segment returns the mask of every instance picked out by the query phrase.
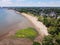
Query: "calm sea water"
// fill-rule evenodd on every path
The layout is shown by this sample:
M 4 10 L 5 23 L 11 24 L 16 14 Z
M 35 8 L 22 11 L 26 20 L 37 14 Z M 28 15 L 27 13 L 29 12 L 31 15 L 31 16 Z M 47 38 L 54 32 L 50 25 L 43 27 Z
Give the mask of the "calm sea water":
M 21 26 L 22 27 L 30 24 L 28 20 L 24 17 L 22 15 L 18 14 L 13 10 L 4 9 L 0 9 L 0 35 L 5 33 L 6 32 L 10 31 L 7 29 L 11 27 L 14 28 L 12 26 L 16 24 L 21 23 L 20 27 Z M 18 29 L 18 24 L 17 27 Z M 22 23 L 23 23 L 23 24 L 22 25 Z

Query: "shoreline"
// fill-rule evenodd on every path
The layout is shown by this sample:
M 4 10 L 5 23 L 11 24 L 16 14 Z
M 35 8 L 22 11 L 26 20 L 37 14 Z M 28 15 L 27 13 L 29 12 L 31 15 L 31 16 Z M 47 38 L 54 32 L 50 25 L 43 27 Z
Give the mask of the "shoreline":
M 31 22 L 29 25 L 26 26 L 26 25 L 22 26 L 25 23 L 17 22 L 17 23 L 15 23 L 15 24 L 11 25 L 6 30 L 9 30 L 6 32 L 4 34 L 0 35 L 0 40 L 2 40 L 12 35 L 14 35 L 16 31 L 21 29 L 26 28 L 30 25 L 31 28 L 33 26 Z M 10 10 L 10 11 L 15 11 L 15 13 L 17 13 L 18 14 L 17 11 L 14 10 Z M 19 15 L 20 15 L 20 14 Z M 31 24 L 31 25 L 30 24 Z
M 38 37 L 35 37 L 37 38 L 33 41 L 41 42 L 43 38 L 43 37 L 48 35 L 47 28 L 48 27 L 44 27 L 46 26 L 41 22 L 40 23 L 37 19 L 39 18 L 29 15 L 31 14 L 21 13 L 19 12 L 14 10 L 17 14 L 21 14 L 23 16 L 31 22 L 32 26 L 34 26 L 33 29 L 34 27 L 39 34 Z M 2 40 L 4 38 L 5 39 L 4 37 L 9 37 L 10 35 L 14 35 L 14 33 L 18 30 L 16 29 L 20 29 L 20 27 L 18 28 L 19 27 L 15 28 L 14 29 L 16 30 L 11 29 L 10 31 L 5 34 L 1 36 Z M 20 24 L 19 22 L 18 25 Z M 2 37 L 3 37 L 3 38 L 2 38 Z
M 47 27 L 41 22 L 36 19 L 38 18 L 25 13 L 21 13 L 21 15 L 25 16 L 28 20 L 30 20 L 33 24 L 34 25 L 44 31 L 45 31 L 47 32 L 43 34 L 48 35 Z M 45 28 L 45 30 L 42 29 Z M 37 24 L 37 22 L 38 22 L 38 23 Z M 38 24 L 39 24 L 39 25 L 38 26 Z M 40 27 L 40 25 L 41 25 L 41 26 Z
M 31 21 L 34 26 L 34 27 L 39 34 L 38 38 L 37 36 L 36 39 L 33 41 L 38 41 L 39 42 L 43 40 L 41 39 L 45 38 L 43 37 L 49 35 L 47 29 L 47 28 L 42 22 L 38 21 L 38 18 L 33 16 L 30 15 L 32 14 L 21 13 L 20 14 L 24 16 L 29 20 Z M 19 13 L 19 12 L 18 11 L 18 13 Z

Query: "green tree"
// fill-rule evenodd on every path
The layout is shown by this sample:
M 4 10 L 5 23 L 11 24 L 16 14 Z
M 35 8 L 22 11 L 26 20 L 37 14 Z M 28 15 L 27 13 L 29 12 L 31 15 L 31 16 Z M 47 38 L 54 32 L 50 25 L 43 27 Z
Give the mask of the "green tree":
M 41 45 L 41 44 L 37 42 L 33 42 L 33 45 Z
M 43 18 L 44 20 L 43 16 L 39 16 L 38 18 L 38 22 L 39 21 L 43 22 L 44 21 Z
M 50 36 L 46 36 L 43 40 L 42 45 L 60 45 L 60 41 L 58 37 L 57 39 L 57 35 L 55 38 L 53 35 L 48 35 Z
M 60 31 L 59 34 L 55 36 L 55 37 L 57 44 L 60 44 Z
M 47 36 L 43 39 L 42 45 L 54 45 L 53 40 L 53 36 L 51 35 Z
M 44 22 L 43 22 L 48 28 L 51 24 L 49 23 L 51 23 L 51 19 L 48 17 L 44 17 Z
M 50 26 L 48 29 L 48 32 L 52 35 L 56 35 L 60 32 L 57 30 L 57 27 Z

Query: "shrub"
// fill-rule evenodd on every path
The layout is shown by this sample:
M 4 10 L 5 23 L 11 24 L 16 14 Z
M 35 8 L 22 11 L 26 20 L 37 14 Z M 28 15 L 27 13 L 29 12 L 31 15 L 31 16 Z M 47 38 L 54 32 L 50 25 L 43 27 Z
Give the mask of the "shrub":
M 43 22 L 44 21 L 43 18 L 44 20 L 43 16 L 39 16 L 38 18 L 38 22 L 39 21 Z
M 41 44 L 37 42 L 33 42 L 33 45 L 41 45 Z
M 48 29 L 48 32 L 53 35 L 57 35 L 59 32 L 57 29 L 57 27 L 50 26 Z

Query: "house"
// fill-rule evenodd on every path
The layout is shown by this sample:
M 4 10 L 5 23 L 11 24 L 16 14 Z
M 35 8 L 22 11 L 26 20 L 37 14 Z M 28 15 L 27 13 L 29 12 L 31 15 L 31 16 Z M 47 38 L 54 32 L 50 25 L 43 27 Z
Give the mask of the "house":
M 56 13 L 54 12 L 52 12 L 48 15 L 52 17 L 56 17 Z
M 43 16 L 46 14 L 44 12 L 40 12 L 40 15 Z
M 59 18 L 60 18 L 60 16 L 56 17 Z

